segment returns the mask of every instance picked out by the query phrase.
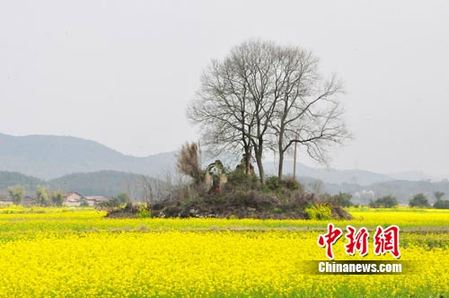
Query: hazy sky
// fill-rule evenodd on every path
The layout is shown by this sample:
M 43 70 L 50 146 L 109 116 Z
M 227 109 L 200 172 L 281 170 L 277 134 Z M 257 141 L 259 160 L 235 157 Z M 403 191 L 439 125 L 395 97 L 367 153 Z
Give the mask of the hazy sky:
M 324 73 L 336 72 L 344 81 L 347 93 L 344 100 L 347 123 L 355 138 L 345 146 L 334 150 L 331 166 L 341 168 L 357 168 L 385 172 L 420 170 L 432 174 L 449 174 L 449 1 L 360 1 L 209 1 L 60 1 L 0 1 L 0 132 L 17 135 L 38 134 L 71 135 L 95 140 L 125 153 L 139 156 L 177 149 L 184 141 L 196 139 L 196 133 L 185 117 L 185 108 L 198 86 L 199 75 L 212 58 L 222 57 L 233 46 L 249 38 L 269 39 L 284 44 L 299 45 L 311 50 L 321 59 L 321 67 Z

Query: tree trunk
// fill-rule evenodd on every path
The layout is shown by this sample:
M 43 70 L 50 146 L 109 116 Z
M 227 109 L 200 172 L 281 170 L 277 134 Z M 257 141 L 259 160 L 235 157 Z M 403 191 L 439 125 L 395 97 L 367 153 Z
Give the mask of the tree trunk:
M 263 184 L 264 182 L 264 171 L 263 164 L 261 160 L 262 159 L 258 159 L 257 161 L 259 173 L 259 178 L 261 183 Z
M 255 149 L 255 156 L 258 168 L 259 174 L 259 179 L 262 184 L 264 183 L 264 171 L 262 159 L 262 152 L 261 148 L 256 149 L 258 150 Z
M 251 173 L 250 165 L 251 163 L 251 150 L 249 146 L 247 146 L 244 151 L 245 151 L 244 161 L 245 165 L 245 170 L 244 170 L 246 175 L 250 175 Z
M 282 180 L 283 172 L 284 154 L 283 145 L 282 147 L 283 141 L 283 132 L 281 129 L 282 133 L 279 135 L 278 146 L 278 152 L 279 156 L 278 163 L 278 178 L 280 182 Z
M 282 180 L 283 174 L 283 170 L 284 156 L 284 152 L 282 152 L 282 149 L 279 153 L 279 157 L 278 174 L 278 179 L 281 180 Z

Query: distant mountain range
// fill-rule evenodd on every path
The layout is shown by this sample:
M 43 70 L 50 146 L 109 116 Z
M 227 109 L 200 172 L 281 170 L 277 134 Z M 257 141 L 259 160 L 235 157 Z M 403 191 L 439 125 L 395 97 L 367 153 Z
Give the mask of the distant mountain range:
M 162 178 L 175 171 L 176 157 L 176 152 L 169 152 L 143 157 L 137 157 L 123 154 L 94 141 L 65 136 L 34 135 L 26 136 L 15 136 L 0 134 L 0 192 L 8 186 L 16 184 L 24 184 L 31 188 L 43 183 L 55 188 L 81 192 L 87 195 L 91 194 L 114 195 L 132 187 L 136 193 L 143 177 Z M 324 191 L 333 193 L 343 191 L 366 194 L 372 192 L 376 195 L 390 193 L 402 196 L 408 196 L 417 192 L 429 192 L 446 189 L 444 185 L 440 185 L 427 181 L 413 181 L 429 179 L 420 172 L 396 173 L 388 175 L 361 170 L 320 169 L 307 166 L 301 163 L 297 163 L 297 173 L 305 184 L 316 187 L 320 182 Z M 266 172 L 271 175 L 277 171 L 274 162 L 265 162 Z M 286 174 L 291 173 L 292 163 L 287 161 L 285 165 Z M 228 164 L 231 168 L 235 167 L 235 162 Z M 235 160 L 239 158 L 228 158 L 224 161 Z M 406 178 L 410 181 L 397 180 Z
M 0 134 L 0 170 L 18 172 L 43 179 L 51 179 L 74 173 L 83 172 L 92 172 L 106 170 L 111 170 L 136 173 L 154 176 L 158 176 L 165 170 L 172 170 L 175 160 L 175 156 L 170 153 L 165 153 L 144 157 L 137 157 L 126 155 L 93 141 L 73 137 L 61 136 L 34 135 L 26 136 L 13 136 Z
M 176 152 L 169 152 L 143 157 L 137 157 L 126 155 L 93 141 L 73 137 L 61 136 L 34 135 L 28 136 L 15 136 L 0 134 L 0 171 L 13 171 L 43 179 L 54 179 L 65 175 L 82 172 L 93 172 L 107 170 L 135 173 L 155 177 L 159 177 L 165 174 L 174 172 L 176 160 Z M 394 179 L 386 175 L 360 170 L 317 169 L 298 163 L 297 170 L 300 175 L 318 179 L 328 183 L 353 183 L 363 185 L 392 180 Z M 266 162 L 266 173 L 276 173 L 274 163 Z M 287 175 L 292 167 L 292 163 L 287 161 L 285 167 Z M 235 163 L 227 166 L 235 167 Z

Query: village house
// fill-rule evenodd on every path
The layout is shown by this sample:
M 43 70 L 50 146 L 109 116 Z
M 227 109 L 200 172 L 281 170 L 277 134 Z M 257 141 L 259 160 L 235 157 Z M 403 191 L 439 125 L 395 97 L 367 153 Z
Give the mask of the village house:
M 68 206 L 80 206 L 84 198 L 85 197 L 76 192 L 70 192 L 66 194 L 65 195 L 63 205 Z
M 99 204 L 100 203 L 106 202 L 110 200 L 109 198 L 102 196 L 84 196 L 77 192 L 70 192 L 65 195 L 64 201 L 63 205 L 68 206 L 73 206 L 71 207 L 86 205 L 91 206 L 95 206 Z

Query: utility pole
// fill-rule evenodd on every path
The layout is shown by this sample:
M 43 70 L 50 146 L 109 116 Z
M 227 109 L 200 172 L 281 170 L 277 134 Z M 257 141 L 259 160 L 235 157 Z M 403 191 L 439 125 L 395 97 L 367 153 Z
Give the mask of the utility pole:
M 296 167 L 297 151 L 297 142 L 295 142 L 294 147 L 294 151 L 293 166 L 293 179 L 297 180 L 296 179 Z
M 293 167 L 293 179 L 296 180 L 296 168 L 297 152 L 297 146 L 298 144 L 299 143 L 295 142 L 294 146 L 294 150 Z M 297 133 L 296 139 L 299 139 L 299 133 Z

